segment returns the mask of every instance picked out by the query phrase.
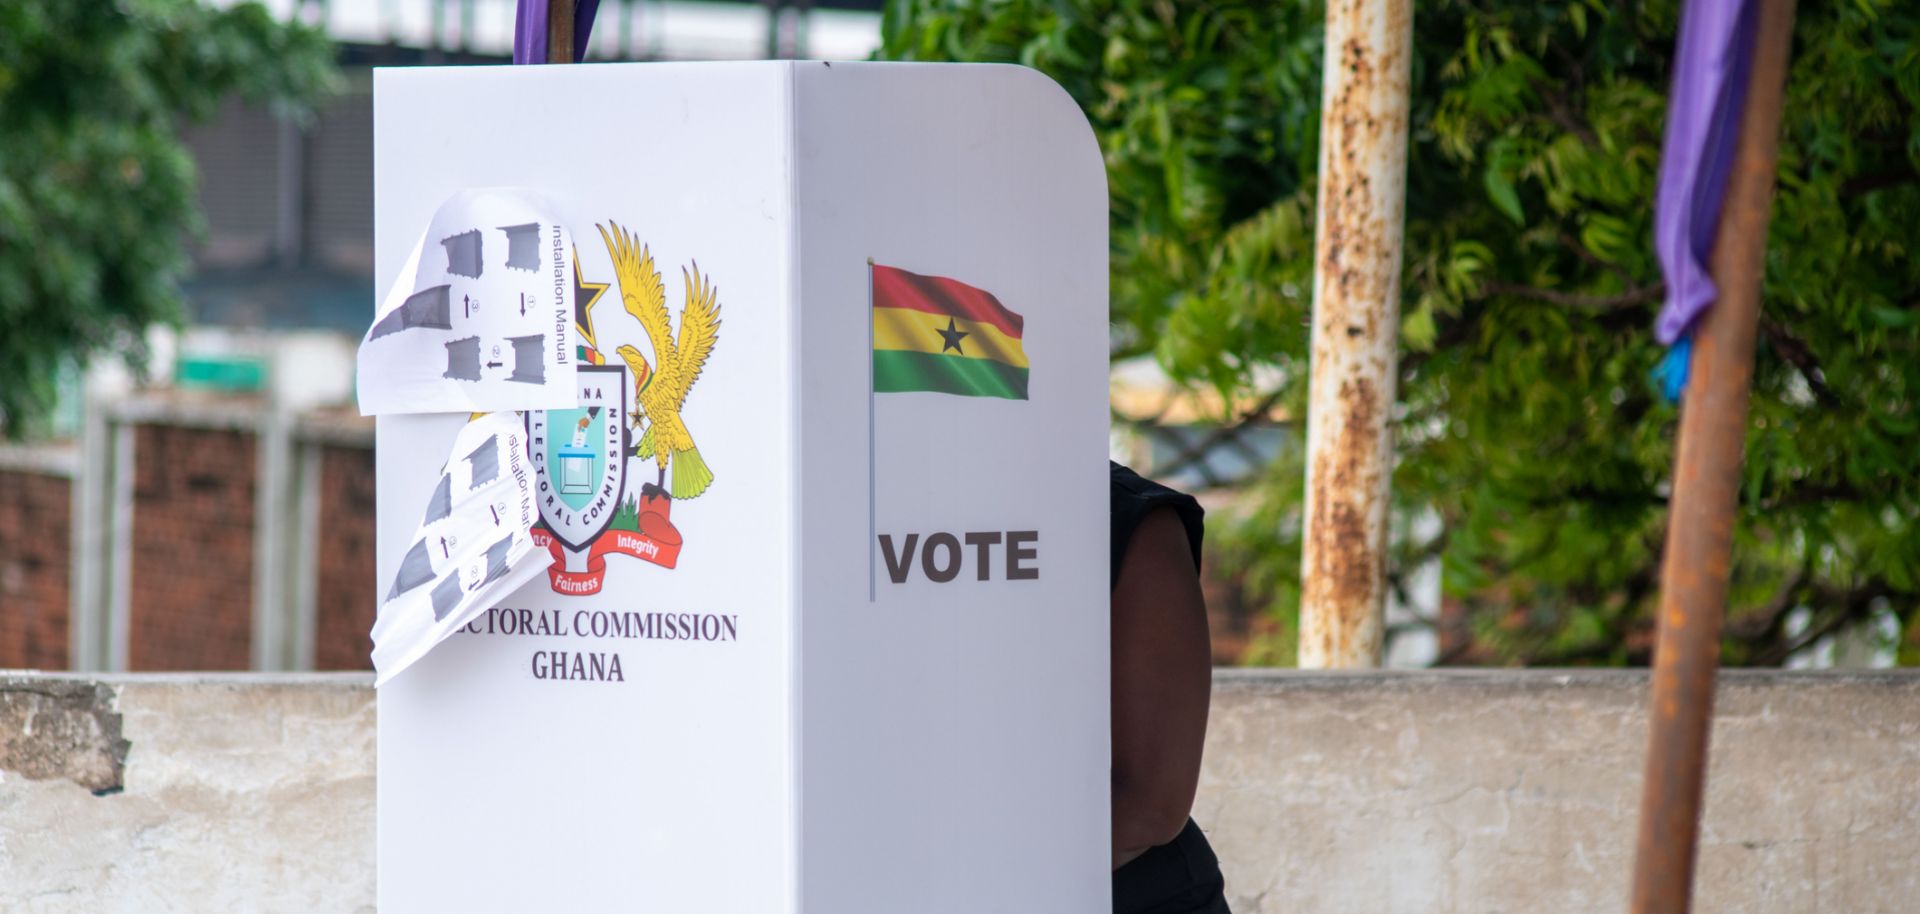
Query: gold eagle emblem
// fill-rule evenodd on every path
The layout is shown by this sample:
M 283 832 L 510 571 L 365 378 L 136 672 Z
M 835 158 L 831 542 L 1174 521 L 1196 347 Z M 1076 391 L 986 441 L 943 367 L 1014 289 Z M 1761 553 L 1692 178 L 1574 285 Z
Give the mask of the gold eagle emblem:
M 615 352 L 624 359 L 634 377 L 638 408 L 632 418 L 635 427 L 646 426 L 633 454 L 638 457 L 652 456 L 659 469 L 658 481 L 653 487 L 676 499 L 694 498 L 706 490 L 714 478 L 679 412 L 716 343 L 720 322 L 717 289 L 699 272 L 697 263 L 682 272 L 686 291 L 676 340 L 662 280 L 648 248 L 614 222 L 611 227 L 597 226 L 610 254 L 625 309 L 643 326 L 655 355 L 651 364 L 634 345 L 620 345 Z

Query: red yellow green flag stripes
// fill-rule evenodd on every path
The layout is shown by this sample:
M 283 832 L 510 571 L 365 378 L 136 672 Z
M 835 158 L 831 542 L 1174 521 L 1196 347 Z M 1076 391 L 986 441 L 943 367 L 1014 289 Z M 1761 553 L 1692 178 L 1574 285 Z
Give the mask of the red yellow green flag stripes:
M 989 292 L 949 278 L 923 275 L 874 263 L 870 268 L 873 312 L 873 388 L 876 393 L 919 391 L 1025 400 L 1028 396 L 1028 362 L 1022 346 L 1023 318 L 1005 307 Z

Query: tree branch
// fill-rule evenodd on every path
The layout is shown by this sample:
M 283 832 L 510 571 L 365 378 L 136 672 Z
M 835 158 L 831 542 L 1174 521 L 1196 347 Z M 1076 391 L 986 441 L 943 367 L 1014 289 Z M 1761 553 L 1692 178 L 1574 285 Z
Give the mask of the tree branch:
M 1805 562 L 1793 571 L 1763 607 L 1757 612 L 1737 620 L 1728 620 L 1724 630 L 1724 637 L 1734 641 L 1750 643 L 1776 638 L 1789 611 L 1803 602 L 1799 598 L 1801 586 L 1808 571 Z
M 1483 293 L 1491 295 L 1509 295 L 1532 299 L 1563 307 L 1596 312 L 1612 311 L 1641 305 L 1661 299 L 1665 291 L 1664 283 L 1656 283 L 1629 289 L 1623 292 L 1610 295 L 1600 295 L 1524 286 L 1494 281 L 1482 283 Z
M 1170 475 L 1199 463 L 1215 448 L 1233 439 L 1243 430 L 1264 419 L 1283 396 L 1283 391 L 1273 391 L 1232 420 L 1217 427 L 1201 440 L 1190 445 L 1181 445 L 1177 454 L 1166 464 L 1153 466 L 1150 471 L 1155 475 Z M 1150 428 L 1158 427 L 1153 419 L 1137 419 L 1123 417 L 1129 424 Z
M 1761 502 L 1761 510 L 1776 510 L 1834 501 L 1857 501 L 1866 498 L 1871 494 L 1850 483 L 1831 484 L 1808 481 L 1788 487 L 1771 502 Z
M 1617 264 L 1604 260 L 1589 250 L 1573 235 L 1564 229 L 1559 229 L 1557 235 L 1562 245 L 1572 252 L 1580 259 L 1591 265 L 1611 272 L 1630 285 L 1636 281 L 1629 271 Z
M 1838 192 L 1842 200 L 1877 191 L 1920 181 L 1920 174 L 1910 169 L 1892 169 L 1887 171 L 1855 175 L 1843 182 Z
M 1748 664 L 1754 666 L 1778 666 L 1796 654 L 1812 646 L 1821 639 L 1838 631 L 1850 621 L 1865 618 L 1874 600 L 1893 593 L 1886 585 L 1877 582 L 1865 587 L 1837 592 L 1818 587 L 1810 602 L 1838 604 L 1836 608 L 1813 620 L 1799 636 L 1755 652 Z
M 1840 398 L 1831 390 L 1810 348 L 1783 325 L 1770 317 L 1762 316 L 1760 325 L 1767 342 L 1774 353 L 1797 370 L 1821 404 L 1831 407 L 1840 405 Z
M 1550 122 L 1582 140 L 1588 146 L 1600 146 L 1599 138 L 1592 127 L 1579 117 L 1566 95 L 1545 81 L 1536 81 L 1533 86 L 1547 106 L 1547 117 Z M 1576 64 L 1575 73 L 1579 72 Z

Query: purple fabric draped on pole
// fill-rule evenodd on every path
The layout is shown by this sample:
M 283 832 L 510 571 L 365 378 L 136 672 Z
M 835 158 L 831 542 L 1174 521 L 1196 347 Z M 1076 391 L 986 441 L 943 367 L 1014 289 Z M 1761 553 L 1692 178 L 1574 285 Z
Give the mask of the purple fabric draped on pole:
M 1685 335 L 1697 317 L 1714 302 L 1717 292 L 1706 265 L 1714 242 L 1726 183 L 1732 162 L 1749 79 L 1755 23 L 1752 0 L 1688 0 L 1681 16 L 1656 202 L 1655 245 L 1667 286 L 1666 300 L 1656 322 L 1656 337 L 1669 346 Z
M 547 29 L 549 0 L 517 0 L 513 63 L 519 65 L 547 63 L 548 38 Z M 574 62 L 580 62 L 584 58 L 599 0 L 577 0 L 574 28 Z

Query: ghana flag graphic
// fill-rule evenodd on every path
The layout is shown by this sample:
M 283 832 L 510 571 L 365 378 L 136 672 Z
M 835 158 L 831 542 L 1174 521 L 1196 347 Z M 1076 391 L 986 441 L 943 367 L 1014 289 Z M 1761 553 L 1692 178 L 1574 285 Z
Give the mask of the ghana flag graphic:
M 877 393 L 918 391 L 1024 400 L 1028 398 L 1028 362 L 1022 346 L 1023 318 L 985 290 L 945 277 L 923 275 L 888 266 L 871 264 L 873 390 Z

